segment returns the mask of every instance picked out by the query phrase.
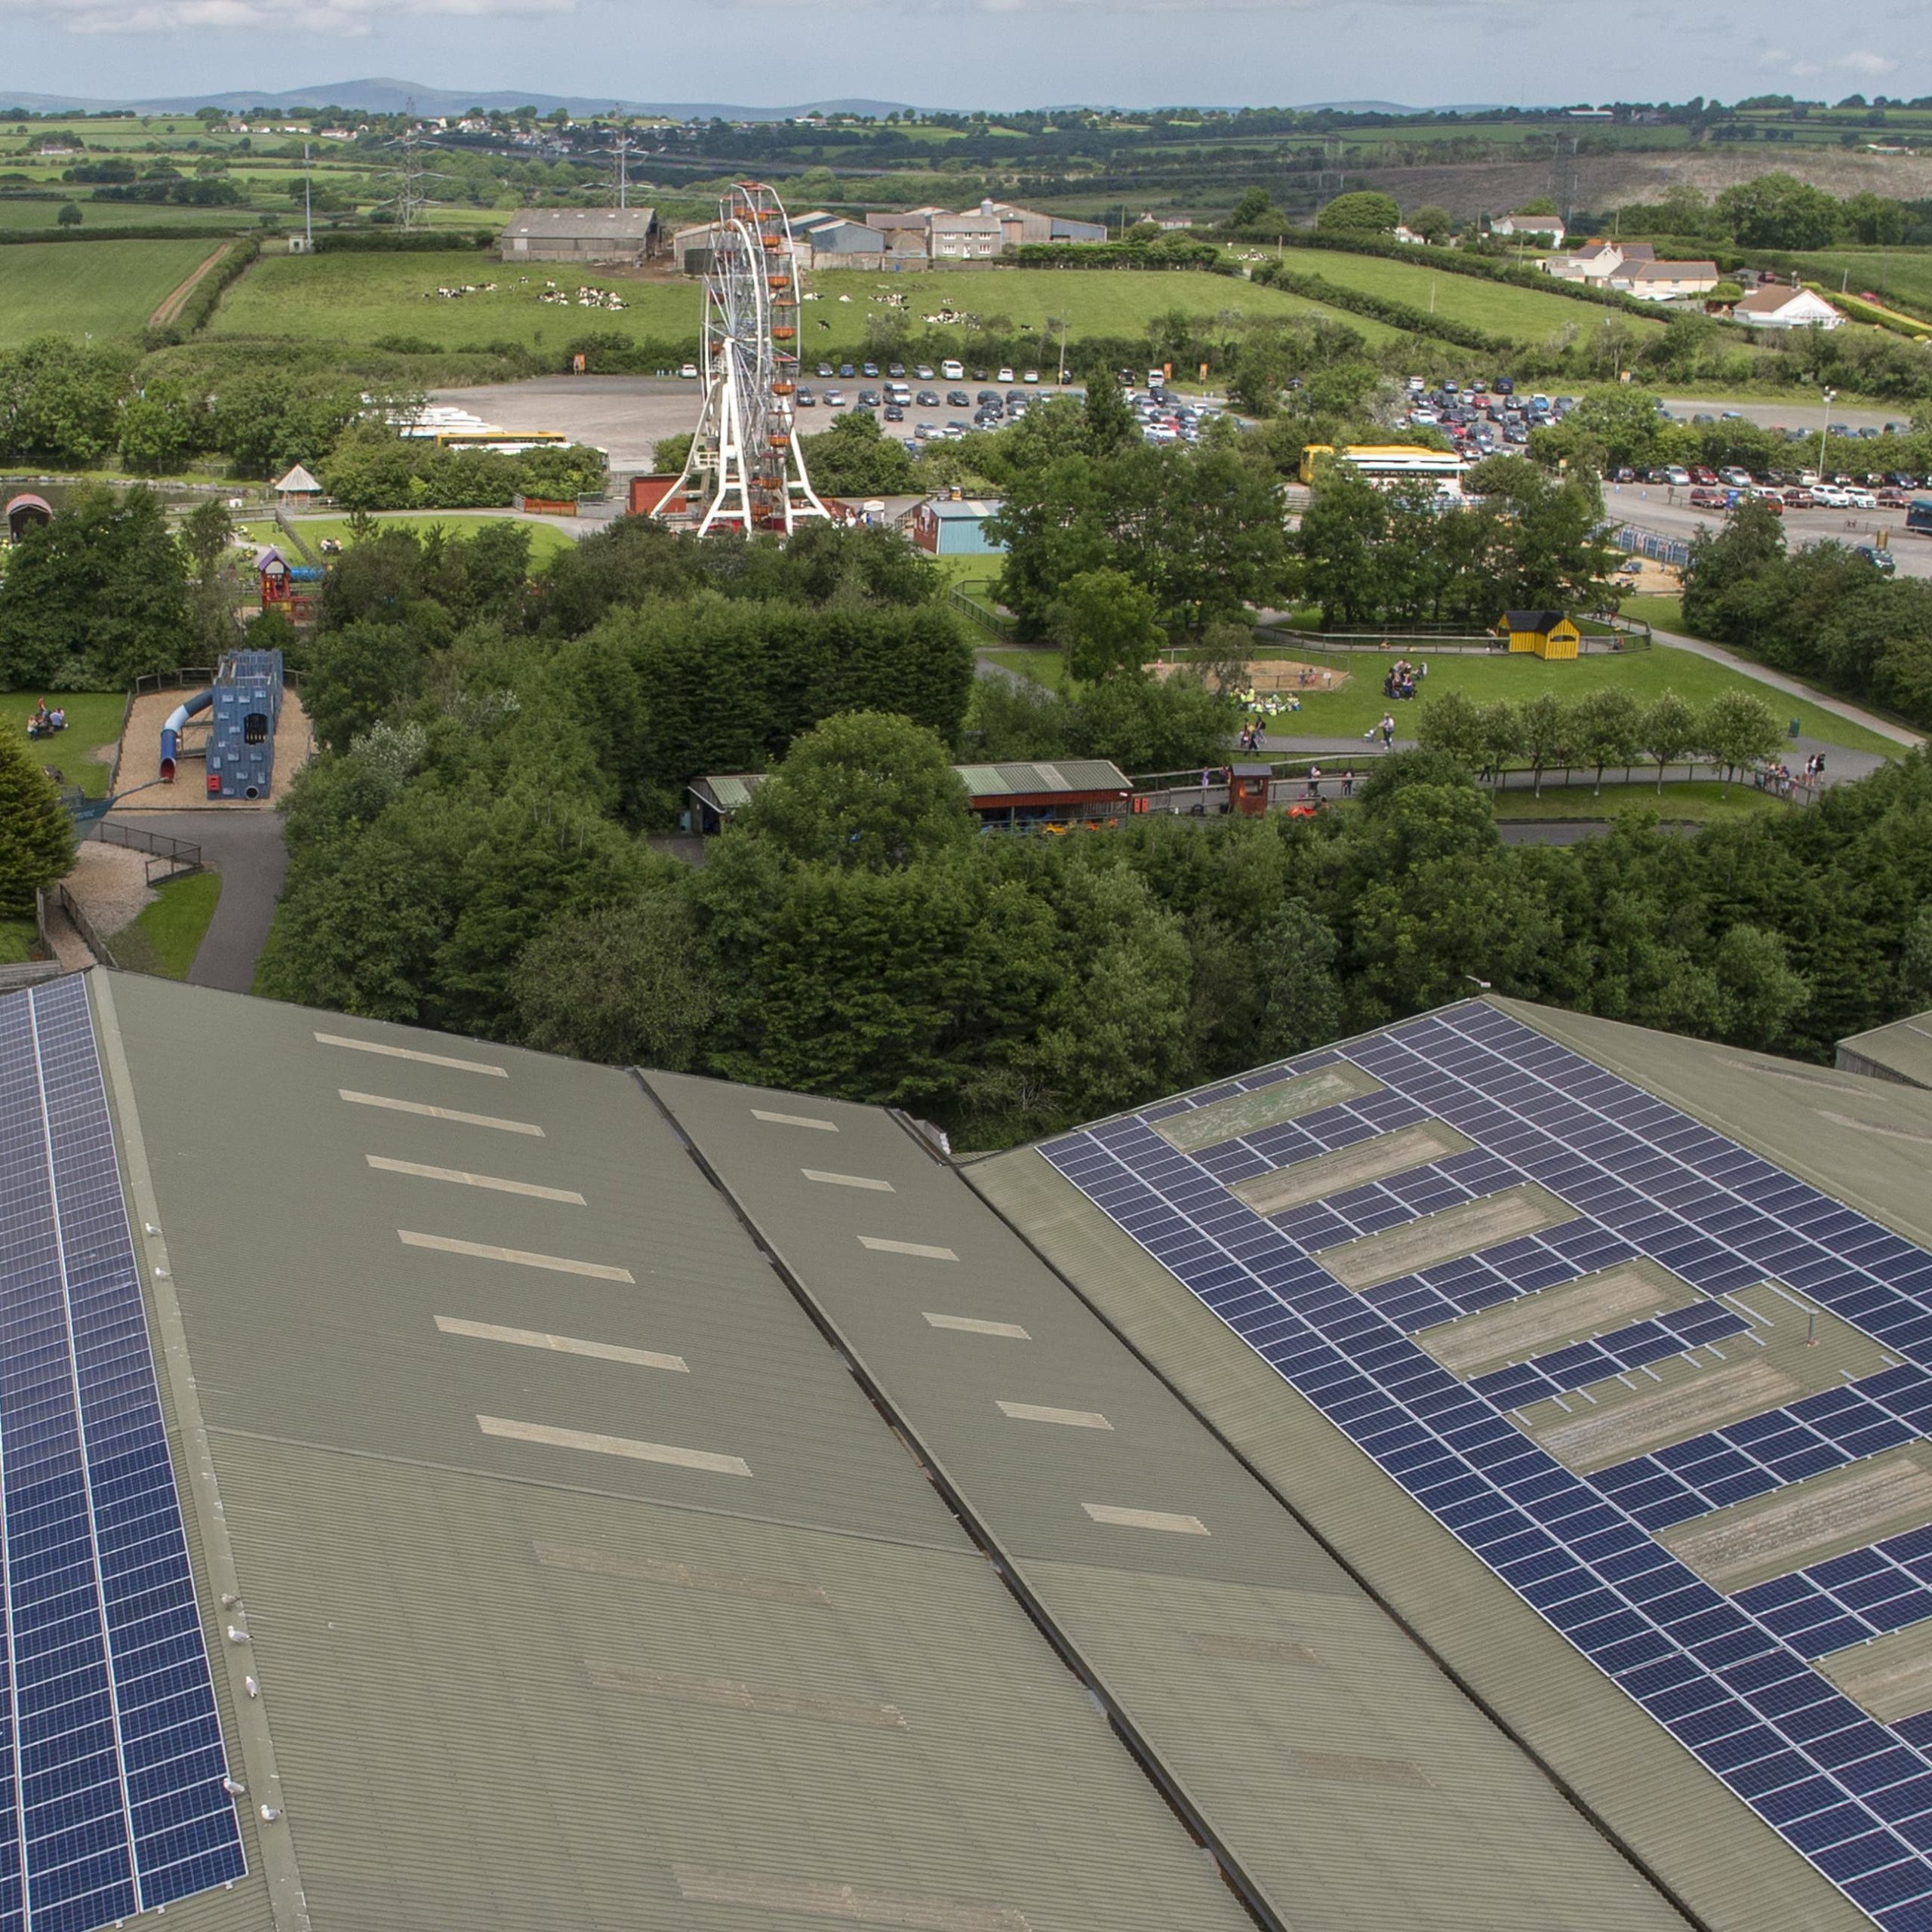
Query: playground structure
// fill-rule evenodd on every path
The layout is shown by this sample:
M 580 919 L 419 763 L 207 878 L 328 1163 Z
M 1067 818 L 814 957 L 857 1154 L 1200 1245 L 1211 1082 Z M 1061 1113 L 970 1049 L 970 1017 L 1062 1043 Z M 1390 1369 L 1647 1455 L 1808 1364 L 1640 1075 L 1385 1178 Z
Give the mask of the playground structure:
M 699 535 L 718 528 L 791 532 L 801 520 L 830 515 L 810 483 L 797 432 L 795 404 L 800 368 L 799 272 L 788 219 L 777 192 L 760 183 L 734 183 L 720 202 L 715 242 L 704 285 L 702 338 L 703 406 L 682 474 L 659 498 L 651 513 L 669 520 L 697 515 Z
M 186 700 L 171 711 L 160 732 L 160 783 L 173 783 L 186 751 L 182 743 L 189 720 L 205 712 L 212 714 L 205 750 L 206 794 L 211 798 L 258 801 L 269 798 L 272 786 L 275 729 L 281 706 L 285 674 L 281 653 L 272 651 L 234 652 L 223 657 L 212 687 Z
M 325 572 L 316 566 L 291 564 L 279 549 L 272 546 L 263 550 L 256 562 L 260 582 L 260 602 L 262 611 L 278 610 L 298 626 L 309 622 L 313 613 L 313 586 L 320 583 Z

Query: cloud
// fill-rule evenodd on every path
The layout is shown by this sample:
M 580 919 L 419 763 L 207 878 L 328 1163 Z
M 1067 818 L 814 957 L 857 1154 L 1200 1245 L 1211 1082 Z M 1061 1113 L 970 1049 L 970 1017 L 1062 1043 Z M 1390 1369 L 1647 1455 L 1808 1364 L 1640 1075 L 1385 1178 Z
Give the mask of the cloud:
M 575 0 L 63 0 L 57 14 L 60 26 L 69 33 L 88 35 L 149 34 L 199 30 L 242 31 L 260 29 L 364 36 L 405 15 L 471 17 L 564 14 L 574 10 Z M 0 0 L 0 4 L 27 8 L 35 0 Z
M 1811 78 L 1832 73 L 1841 73 L 1866 78 L 1880 78 L 1895 71 L 1900 64 L 1896 59 L 1869 49 L 1854 49 L 1825 60 L 1799 58 L 1786 49 L 1777 48 L 1765 50 L 1759 57 L 1761 65 L 1797 78 Z
M 1835 57 L 1828 63 L 1832 69 L 1872 78 L 1880 78 L 1894 71 L 1900 64 L 1896 60 L 1869 50 L 1855 50 Z

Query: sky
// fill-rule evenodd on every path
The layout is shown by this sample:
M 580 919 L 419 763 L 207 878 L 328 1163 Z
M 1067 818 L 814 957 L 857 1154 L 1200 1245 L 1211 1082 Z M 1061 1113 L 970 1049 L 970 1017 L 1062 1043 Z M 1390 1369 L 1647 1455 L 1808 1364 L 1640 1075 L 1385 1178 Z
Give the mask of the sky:
M 1266 105 L 1373 99 L 1417 105 L 1738 97 L 1764 91 L 1835 100 L 1854 91 L 1912 97 L 1932 92 L 1932 10 L 1924 0 L 1890 0 L 1819 14 L 1815 0 L 1632 0 L 1609 8 L 1591 0 L 794 0 L 781 11 L 740 0 L 0 0 L 1 90 L 131 99 L 252 88 L 276 91 L 368 76 L 397 77 L 438 88 L 775 106 L 854 96 L 937 107 L 1170 104 Z

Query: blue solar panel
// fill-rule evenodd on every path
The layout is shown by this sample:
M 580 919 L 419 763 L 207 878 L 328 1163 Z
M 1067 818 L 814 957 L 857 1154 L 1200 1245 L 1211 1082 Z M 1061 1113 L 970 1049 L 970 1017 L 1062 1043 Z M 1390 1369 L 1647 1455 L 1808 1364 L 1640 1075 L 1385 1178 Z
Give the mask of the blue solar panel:
M 1057 1168 L 1195 1292 L 1284 1377 L 1887 1932 L 1932 1927 L 1932 1711 L 1887 1727 L 1875 1722 L 1810 1666 L 1810 1657 L 1932 1616 L 1932 1530 L 1919 1530 L 1729 1598 L 1706 1585 L 1654 1539 L 1655 1531 L 1923 1435 L 1932 1424 L 1932 1256 L 1494 1008 L 1458 1007 L 1052 1143 L 1042 1151 Z M 1748 1324 L 1720 1295 L 1772 1277 L 1801 1291 L 1904 1359 L 1900 1366 L 1585 1476 L 1555 1461 L 1508 1420 L 1506 1411 L 1733 1335 Z M 1663 1263 L 1703 1292 L 1697 1303 L 1465 1383 L 1435 1364 L 1411 1339 L 1417 1330 L 1640 1256 Z M 1316 1252 L 1532 1180 L 1577 1211 L 1575 1220 L 1354 1294 L 1326 1273 Z M 1475 1149 L 1265 1219 L 1228 1191 L 1232 1184 L 1432 1117 L 1458 1128 Z M 1339 1063 L 1371 1073 L 1385 1090 L 1186 1154 L 1152 1131 L 1153 1121 Z
M 0 1932 L 84 1932 L 242 1876 L 245 1868 L 176 1489 L 162 1421 L 139 1281 L 84 983 L 74 977 L 0 1000 Z

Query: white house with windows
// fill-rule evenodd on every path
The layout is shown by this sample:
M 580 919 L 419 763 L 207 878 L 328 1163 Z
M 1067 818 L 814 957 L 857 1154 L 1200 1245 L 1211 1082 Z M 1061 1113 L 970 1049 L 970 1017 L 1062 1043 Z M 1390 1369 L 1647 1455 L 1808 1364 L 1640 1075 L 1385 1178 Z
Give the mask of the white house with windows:
M 1490 224 L 1491 234 L 1505 237 L 1531 237 L 1546 242 L 1552 247 L 1561 248 L 1567 232 L 1566 223 L 1558 217 L 1552 214 L 1517 213 L 1494 218 Z
M 1803 287 L 1767 281 L 1733 306 L 1732 318 L 1752 327 L 1783 329 L 1814 327 L 1829 330 L 1843 326 L 1847 317 L 1817 294 Z
M 1609 277 L 1608 287 L 1646 301 L 1666 302 L 1703 296 L 1715 288 L 1721 278 L 1715 262 L 1654 260 L 1625 264 Z

